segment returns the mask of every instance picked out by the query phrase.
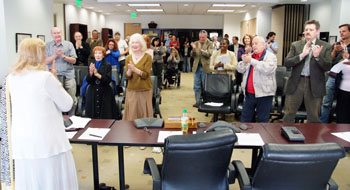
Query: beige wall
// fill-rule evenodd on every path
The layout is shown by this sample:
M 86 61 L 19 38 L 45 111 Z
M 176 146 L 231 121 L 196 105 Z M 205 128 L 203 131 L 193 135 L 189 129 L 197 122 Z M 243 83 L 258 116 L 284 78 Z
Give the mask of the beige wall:
M 284 11 L 284 6 L 279 7 L 274 9 L 272 9 L 272 16 L 271 27 L 271 31 L 273 31 L 276 33 L 276 37 L 275 41 L 277 42 L 279 49 L 277 56 L 278 61 L 278 65 L 282 65 L 283 46 L 284 27 L 284 16 L 285 18 Z

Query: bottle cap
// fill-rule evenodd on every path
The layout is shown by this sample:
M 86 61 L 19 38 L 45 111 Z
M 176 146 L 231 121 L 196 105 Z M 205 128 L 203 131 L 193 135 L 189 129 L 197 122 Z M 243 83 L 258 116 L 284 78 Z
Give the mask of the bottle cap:
M 187 113 L 187 109 L 185 109 L 184 108 L 183 113 Z

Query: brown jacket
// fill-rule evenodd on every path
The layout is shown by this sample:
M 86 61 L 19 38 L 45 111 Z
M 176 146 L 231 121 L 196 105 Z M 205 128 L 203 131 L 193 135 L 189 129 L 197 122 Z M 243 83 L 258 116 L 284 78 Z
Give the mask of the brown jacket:
M 192 71 L 195 72 L 197 71 L 198 64 L 201 63 L 205 74 L 206 73 L 212 72 L 211 71 L 209 67 L 210 63 L 210 59 L 213 51 L 213 47 L 212 42 L 207 39 L 202 45 L 201 43 L 201 50 L 197 49 L 199 48 L 192 49 L 191 53 L 190 54 L 193 59 L 194 59 Z M 193 43 L 195 43 L 196 47 L 198 47 L 199 41 L 197 41 Z

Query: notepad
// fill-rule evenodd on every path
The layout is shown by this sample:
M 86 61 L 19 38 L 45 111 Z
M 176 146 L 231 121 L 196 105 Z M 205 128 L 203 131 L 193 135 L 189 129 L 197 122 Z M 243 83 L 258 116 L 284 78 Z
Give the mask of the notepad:
M 65 132 L 69 140 L 70 139 L 71 139 L 76 135 L 77 131 L 68 131 L 70 132 Z
M 223 103 L 209 102 L 205 103 L 204 104 L 204 105 L 216 107 L 219 107 L 223 105 Z
M 337 137 L 342 139 L 348 142 L 350 142 L 350 132 L 338 132 L 336 133 L 331 133 L 332 135 L 337 136 Z
M 110 128 L 89 128 L 77 139 L 86 140 L 102 140 L 107 134 L 110 130 Z
M 157 142 L 160 143 L 164 143 L 165 139 L 170 136 L 177 135 L 183 135 L 182 131 L 159 131 L 158 138 Z
M 72 125 L 65 129 L 78 128 L 85 128 L 86 125 L 90 122 L 91 118 L 84 118 L 76 116 L 71 116 L 73 117 L 70 117 L 71 122 L 72 120 Z
M 236 133 L 236 135 L 238 138 L 237 145 L 241 145 L 254 146 L 263 146 L 264 144 L 264 142 L 259 133 Z

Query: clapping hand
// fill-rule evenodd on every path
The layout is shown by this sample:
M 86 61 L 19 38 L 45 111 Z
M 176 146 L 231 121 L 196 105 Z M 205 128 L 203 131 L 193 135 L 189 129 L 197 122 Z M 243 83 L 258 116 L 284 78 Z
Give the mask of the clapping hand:
M 193 49 L 197 48 L 196 47 L 195 43 L 194 42 L 190 42 L 192 43 L 190 44 Z
M 345 49 L 342 54 L 342 58 L 345 59 L 349 59 L 349 54 Z
M 220 67 L 224 67 L 224 64 L 220 62 L 216 64 L 214 68 L 216 70 Z
M 302 58 L 303 58 L 308 55 L 311 49 L 310 44 L 311 46 L 311 41 L 309 40 L 304 46 L 302 54 L 301 53 Z
M 89 72 L 91 77 L 95 72 L 96 68 L 94 63 L 91 63 L 89 67 Z
M 245 52 L 246 54 L 250 54 L 252 50 L 252 47 L 250 46 L 246 46 L 245 48 Z
M 319 57 L 321 50 L 322 52 L 323 46 L 315 45 L 313 46 L 312 47 L 313 56 L 316 58 Z
M 245 63 L 250 63 L 251 61 L 251 54 L 243 54 L 242 57 L 242 61 Z
M 112 51 L 108 50 L 106 51 L 106 55 L 110 54 L 111 52 Z
M 55 53 L 57 57 L 61 57 L 63 54 L 63 50 L 58 48 L 55 48 Z
M 130 61 L 128 65 L 128 69 L 134 72 L 135 72 L 135 67 L 131 61 Z
M 56 77 L 57 77 L 56 68 L 56 62 L 57 61 L 53 60 L 51 65 L 51 69 L 49 69 L 50 72 Z

